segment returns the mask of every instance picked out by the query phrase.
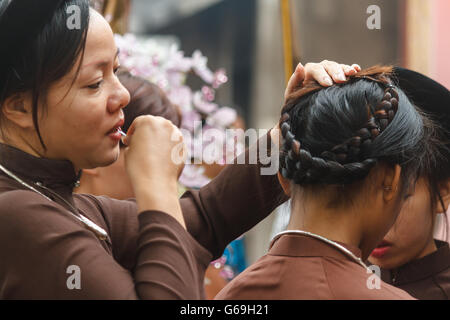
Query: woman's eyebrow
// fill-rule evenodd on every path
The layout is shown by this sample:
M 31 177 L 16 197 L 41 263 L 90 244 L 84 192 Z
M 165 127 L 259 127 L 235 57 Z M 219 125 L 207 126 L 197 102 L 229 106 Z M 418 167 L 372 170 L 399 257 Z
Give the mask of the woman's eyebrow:
M 102 68 L 106 66 L 111 62 L 107 60 L 101 60 L 103 61 L 95 62 L 82 66 L 81 70 L 82 69 L 88 67 L 92 65 L 95 65 L 95 68 L 98 69 Z M 115 60 L 118 56 L 120 52 L 120 49 L 117 49 L 117 51 L 114 57 Z

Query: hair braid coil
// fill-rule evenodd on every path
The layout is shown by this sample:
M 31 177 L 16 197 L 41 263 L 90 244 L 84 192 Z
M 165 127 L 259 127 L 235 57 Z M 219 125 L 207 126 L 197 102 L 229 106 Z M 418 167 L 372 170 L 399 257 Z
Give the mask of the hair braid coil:
M 285 178 L 293 180 L 296 184 L 326 183 L 330 184 L 337 183 L 350 183 L 358 179 L 364 178 L 376 163 L 376 159 L 363 159 L 365 150 L 368 150 L 372 142 L 392 121 L 398 109 L 398 105 L 399 97 L 393 85 L 389 84 L 385 90 L 383 98 L 375 107 L 373 113 L 368 105 L 370 117 L 365 126 L 355 132 L 355 135 L 344 142 L 328 150 L 321 153 L 319 157 L 313 157 L 308 150 L 302 149 L 300 141 L 296 140 L 294 134 L 292 134 L 289 122 L 290 117 L 286 111 L 281 118 L 281 128 L 282 136 L 284 140 L 281 157 L 281 173 Z

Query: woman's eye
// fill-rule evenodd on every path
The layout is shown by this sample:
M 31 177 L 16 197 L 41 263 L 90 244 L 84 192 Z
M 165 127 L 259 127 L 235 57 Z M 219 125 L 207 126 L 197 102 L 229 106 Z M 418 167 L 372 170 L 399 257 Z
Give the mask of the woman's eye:
M 120 66 L 119 65 L 118 67 L 114 68 L 113 72 L 114 70 L 114 74 L 117 74 L 118 70 L 119 70 Z
M 99 89 L 103 81 L 104 80 L 100 81 L 92 85 L 88 86 L 88 88 L 95 90 L 95 89 Z

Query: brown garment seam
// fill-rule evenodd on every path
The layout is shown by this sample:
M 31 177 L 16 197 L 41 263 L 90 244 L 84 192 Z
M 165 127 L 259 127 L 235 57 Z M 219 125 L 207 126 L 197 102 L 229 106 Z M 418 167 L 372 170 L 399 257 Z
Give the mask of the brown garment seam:
M 320 259 L 320 263 L 321 263 L 325 278 L 328 285 L 328 290 L 330 291 L 331 295 L 333 298 L 333 300 L 336 300 L 336 296 L 331 287 L 331 285 L 329 281 L 325 266 L 323 260 L 324 259 Z
M 95 197 L 94 195 L 88 194 L 83 194 L 78 196 L 78 194 L 73 194 L 73 200 L 75 204 L 76 198 L 80 203 L 84 200 L 82 200 L 82 195 L 86 196 L 86 200 L 89 204 L 89 202 L 98 208 L 98 212 L 99 212 L 101 216 L 108 235 L 109 241 L 106 241 L 111 250 L 111 253 L 114 258 L 114 254 L 113 249 L 114 247 L 112 235 L 112 226 L 111 226 L 109 221 L 106 216 L 102 206 L 100 200 Z M 79 211 L 84 212 L 78 208 L 80 206 L 76 206 Z M 84 214 L 87 216 L 85 213 Z
M 444 298 L 445 296 L 448 301 L 449 299 L 449 297 L 446 292 L 442 287 L 436 280 L 435 277 L 437 277 L 433 275 L 432 278 L 431 276 L 433 282 L 442 292 L 444 296 Z

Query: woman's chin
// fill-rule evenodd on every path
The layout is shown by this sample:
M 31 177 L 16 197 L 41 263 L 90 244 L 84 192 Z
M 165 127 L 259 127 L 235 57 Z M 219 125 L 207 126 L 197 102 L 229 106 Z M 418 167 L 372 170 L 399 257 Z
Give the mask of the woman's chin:
M 111 156 L 112 157 L 107 157 L 109 158 L 105 160 L 105 163 L 101 166 L 108 166 L 114 163 L 118 160 L 120 152 L 119 148 L 117 148 Z
M 114 149 L 111 150 L 111 149 L 104 153 L 103 156 L 103 157 L 96 159 L 97 168 L 98 167 L 105 167 L 110 165 L 117 161 L 119 157 L 120 151 L 118 144 Z
M 399 266 L 398 260 L 396 256 L 390 256 L 375 257 L 373 254 L 369 256 L 368 260 L 370 264 L 379 266 L 380 268 L 387 269 L 391 269 L 395 268 Z

